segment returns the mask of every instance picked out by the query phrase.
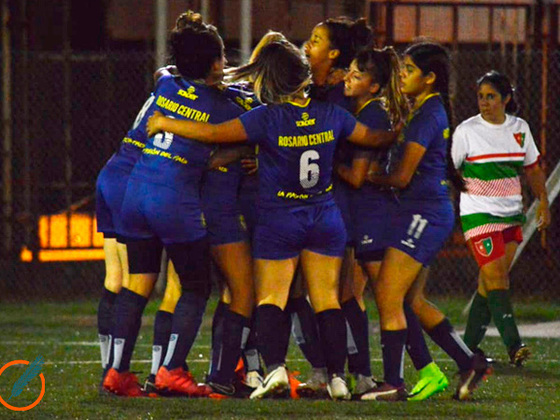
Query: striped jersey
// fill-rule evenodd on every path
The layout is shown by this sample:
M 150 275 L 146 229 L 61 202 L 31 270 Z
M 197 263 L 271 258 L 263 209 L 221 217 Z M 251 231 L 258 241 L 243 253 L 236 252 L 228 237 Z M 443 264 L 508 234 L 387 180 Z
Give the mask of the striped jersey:
M 455 167 L 461 171 L 466 183 L 466 192 L 462 192 L 460 198 L 460 213 L 463 230 L 467 240 L 473 237 L 491 232 L 500 231 L 512 226 L 524 224 L 525 218 L 523 212 L 522 189 L 519 175 L 524 168 L 537 163 L 539 159 L 539 153 L 527 122 L 515 116 L 507 115 L 504 124 L 492 124 L 485 121 L 480 114 L 466 120 L 458 126 L 453 135 L 452 156 Z

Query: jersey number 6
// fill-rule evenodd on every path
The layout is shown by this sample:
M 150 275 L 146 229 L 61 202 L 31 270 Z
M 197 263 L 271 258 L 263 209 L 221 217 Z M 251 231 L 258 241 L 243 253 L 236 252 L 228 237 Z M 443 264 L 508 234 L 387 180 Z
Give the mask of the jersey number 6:
M 303 152 L 300 158 L 300 183 L 303 188 L 310 188 L 314 186 L 318 183 L 319 179 L 320 169 L 318 164 L 313 161 L 319 160 L 319 153 L 314 150 L 308 150 Z

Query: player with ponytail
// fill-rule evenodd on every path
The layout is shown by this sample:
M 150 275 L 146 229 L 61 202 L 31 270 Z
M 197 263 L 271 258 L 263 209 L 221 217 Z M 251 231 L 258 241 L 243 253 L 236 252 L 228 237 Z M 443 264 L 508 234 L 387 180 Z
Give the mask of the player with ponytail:
M 398 190 L 398 204 L 392 218 L 392 230 L 375 287 L 375 296 L 380 315 L 381 338 L 384 367 L 384 384 L 363 396 L 363 400 L 397 400 L 406 398 L 402 374 L 403 360 L 402 356 L 407 338 L 407 320 L 403 306 L 406 299 L 420 320 L 423 327 L 434 341 L 456 361 L 460 372 L 460 378 L 455 397 L 462 400 L 471 394 L 486 372 L 488 367 L 486 359 L 472 353 L 457 335 L 446 317 L 425 299 L 423 293 L 425 276 L 419 276 L 423 267 L 430 264 L 453 230 L 455 217 L 448 184 L 449 177 L 456 189 L 462 189 L 462 184 L 450 163 L 450 134 L 451 108 L 449 99 L 450 59 L 446 50 L 437 43 L 424 42 L 412 45 L 405 50 L 401 76 L 401 90 L 412 102 L 412 108 L 398 142 L 395 164 L 388 174 L 373 174 L 368 177 L 375 184 L 389 186 Z

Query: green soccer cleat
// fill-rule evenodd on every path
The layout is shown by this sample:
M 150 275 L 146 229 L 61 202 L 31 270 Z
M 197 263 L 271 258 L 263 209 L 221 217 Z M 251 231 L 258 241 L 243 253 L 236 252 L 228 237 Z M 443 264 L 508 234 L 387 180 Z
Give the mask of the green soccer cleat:
M 413 388 L 408 397 L 408 401 L 423 401 L 436 394 L 444 391 L 448 387 L 449 383 L 447 378 L 445 375 L 435 363 L 436 362 L 432 362 L 419 371 L 420 375 L 420 380 Z

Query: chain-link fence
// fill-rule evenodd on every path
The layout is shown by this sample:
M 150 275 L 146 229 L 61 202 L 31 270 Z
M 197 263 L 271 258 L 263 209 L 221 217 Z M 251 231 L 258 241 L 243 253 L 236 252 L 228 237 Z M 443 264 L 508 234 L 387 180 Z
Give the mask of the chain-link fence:
M 43 53 L 17 52 L 13 54 L 12 133 L 12 218 L 8 221 L 12 230 L 12 252 L 0 259 L 0 299 L 23 300 L 36 298 L 59 299 L 98 295 L 103 280 L 104 266 L 102 260 L 85 262 L 40 262 L 39 252 L 51 250 L 101 250 L 101 243 L 93 235 L 95 228 L 93 213 L 96 175 L 117 146 L 153 86 L 153 57 L 151 53 L 112 52 L 108 53 Z M 520 106 L 520 116 L 528 121 L 538 145 L 546 151 L 544 160 L 548 173 L 560 162 L 560 147 L 557 142 L 560 123 L 556 92 L 560 89 L 560 52 L 555 51 L 544 61 L 542 51 L 494 51 L 460 48 L 453 53 L 455 76 L 453 101 L 457 123 L 477 113 L 476 102 L 476 79 L 492 68 L 509 75 L 517 88 L 517 100 Z M 531 240 L 512 271 L 513 290 L 519 295 L 548 299 L 560 296 L 560 286 L 555 280 L 560 273 L 559 261 L 560 235 L 557 222 L 560 218 L 557 206 L 553 206 L 553 224 L 546 237 L 546 249 L 541 248 L 541 239 L 537 233 Z M 467 295 L 475 289 L 477 269 L 458 229 L 433 265 L 430 286 L 432 293 L 452 295 Z

